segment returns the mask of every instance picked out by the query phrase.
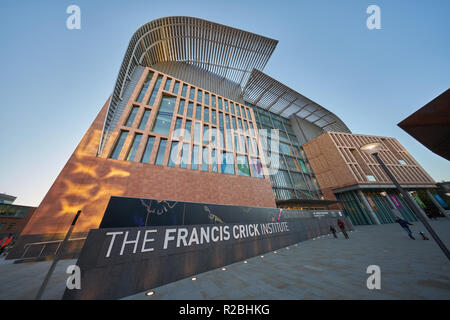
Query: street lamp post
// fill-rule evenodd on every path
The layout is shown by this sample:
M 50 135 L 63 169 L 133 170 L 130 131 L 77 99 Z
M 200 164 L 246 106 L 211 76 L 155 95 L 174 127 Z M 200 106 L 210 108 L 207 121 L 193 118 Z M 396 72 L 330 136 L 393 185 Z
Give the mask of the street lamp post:
M 427 230 L 436 242 L 448 259 L 450 260 L 450 255 L 449 251 L 445 245 L 428 222 L 426 218 L 418 207 L 417 203 L 416 203 L 411 199 L 409 194 L 402 188 L 390 171 L 386 166 L 380 157 L 378 153 L 381 148 L 381 143 L 371 143 L 361 147 L 360 150 L 366 153 L 373 155 L 377 161 L 401 194 L 404 196 L 405 200 L 413 211 L 417 217 L 423 224 Z

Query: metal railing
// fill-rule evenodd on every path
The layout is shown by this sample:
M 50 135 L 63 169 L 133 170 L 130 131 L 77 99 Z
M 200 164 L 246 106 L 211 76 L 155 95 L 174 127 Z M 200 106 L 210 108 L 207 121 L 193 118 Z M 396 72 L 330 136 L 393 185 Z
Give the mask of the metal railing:
M 41 242 L 29 243 L 25 244 L 24 249 L 25 249 L 21 257 L 22 258 L 24 258 L 30 247 L 34 246 L 43 245 L 43 246 L 37 257 L 40 257 L 43 252 L 48 244 L 58 243 L 58 245 L 54 253 L 55 254 L 58 252 L 63 241 L 63 239 L 59 240 L 47 241 Z M 67 241 L 73 241 L 84 240 L 88 237 L 80 237 L 82 238 L 76 238 L 70 239 Z

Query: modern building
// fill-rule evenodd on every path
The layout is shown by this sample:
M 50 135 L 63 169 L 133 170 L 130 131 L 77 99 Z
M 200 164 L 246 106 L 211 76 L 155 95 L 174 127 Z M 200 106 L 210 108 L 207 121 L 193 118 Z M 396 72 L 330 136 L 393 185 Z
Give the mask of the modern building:
M 24 231 L 21 241 L 25 243 L 61 238 L 68 228 L 76 212 L 83 210 L 74 231 L 81 239 L 90 229 L 98 227 L 111 196 L 142 198 L 257 207 L 324 210 L 337 205 L 337 199 L 328 192 L 327 184 L 324 190 L 303 147 L 304 143 L 327 132 L 350 134 L 349 128 L 332 112 L 262 72 L 277 44 L 277 40 L 196 18 L 186 17 L 168 17 L 151 21 L 138 29 L 132 37 L 127 49 L 112 93 L 41 203 Z
M 341 207 L 354 224 L 370 224 L 391 223 L 395 221 L 395 217 L 399 216 L 409 221 L 417 221 L 413 212 L 374 157 L 361 151 L 361 147 L 370 143 L 378 142 L 382 145 L 379 155 L 388 168 L 403 188 L 409 191 L 411 195 L 428 216 L 432 217 L 443 216 L 445 212 L 432 194 L 435 194 L 436 183 L 398 141 L 393 138 L 334 132 L 327 132 L 303 145 L 314 172 L 326 198 L 339 200 Z
M 16 197 L 2 193 L 0 196 L 0 238 L 12 234 L 16 237 L 20 235 L 23 229 L 35 211 L 36 207 L 17 205 L 13 204 L 16 198 Z

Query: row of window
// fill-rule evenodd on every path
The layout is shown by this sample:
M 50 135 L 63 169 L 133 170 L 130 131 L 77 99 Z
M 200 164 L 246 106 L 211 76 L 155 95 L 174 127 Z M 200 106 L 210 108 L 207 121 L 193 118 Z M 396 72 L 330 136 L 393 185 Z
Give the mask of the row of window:
M 252 154 L 258 156 L 259 150 L 256 138 L 239 134 L 241 133 L 251 133 L 254 137 L 253 124 L 248 125 L 244 120 L 246 130 L 240 130 L 242 126 L 236 132 L 237 126 L 230 126 L 230 120 L 227 114 L 225 128 L 223 125 L 222 113 L 219 113 L 219 128 L 207 124 L 203 124 L 199 121 L 193 122 L 187 119 L 183 122 L 183 118 L 178 115 L 175 119 L 175 127 L 173 133 L 172 138 L 177 140 L 181 138 L 186 141 L 191 141 L 191 131 L 193 130 L 193 138 L 194 142 L 199 143 L 203 142 L 204 145 L 212 144 L 213 146 L 238 152 Z M 158 112 L 151 131 L 162 135 L 169 136 L 176 99 L 175 97 L 163 96 Z M 132 127 L 140 107 L 134 106 L 131 110 L 129 115 L 124 126 Z M 138 125 L 138 129 L 144 130 L 150 117 L 151 110 L 146 108 Z M 179 108 L 179 114 L 183 113 Z
M 236 174 L 235 167 L 235 163 L 237 168 L 237 174 L 243 176 L 250 176 L 252 171 L 252 176 L 261 178 L 264 177 L 261 162 L 259 158 L 242 155 L 220 150 L 206 146 L 193 145 L 189 142 L 184 144 L 182 141 L 169 141 L 165 138 L 159 138 L 159 146 L 154 146 L 157 139 L 155 136 L 148 136 L 140 162 L 145 163 L 150 163 L 152 153 L 154 148 L 156 147 L 156 156 L 154 164 L 159 165 L 165 165 L 164 161 L 167 147 L 168 148 L 170 144 L 170 151 L 167 166 L 172 167 L 178 166 L 181 168 L 189 168 L 195 170 L 209 171 L 209 164 L 212 172 L 219 172 L 227 174 Z M 136 133 L 124 160 L 131 161 L 135 161 L 137 152 L 142 139 L 142 134 Z M 121 131 L 120 135 L 111 155 L 111 159 L 118 159 L 129 133 L 128 131 Z M 202 153 L 200 157 L 200 149 Z
M 203 104 L 221 110 L 226 113 L 229 113 L 234 116 L 250 120 L 252 119 L 251 113 L 251 109 L 239 104 L 198 88 L 189 85 L 185 83 L 181 84 L 180 81 L 167 77 L 165 84 L 163 89 L 176 95 L 180 95 L 185 104 L 192 104 L 194 100 L 199 104 Z M 145 103 L 150 106 L 153 106 L 155 101 L 163 79 L 163 75 L 159 74 L 158 73 L 156 82 L 148 99 Z M 136 101 L 140 103 L 144 103 L 143 100 L 153 77 L 155 73 L 150 70 L 139 93 Z M 174 80 L 173 88 L 171 85 Z M 192 100 L 192 101 L 188 101 L 187 99 Z

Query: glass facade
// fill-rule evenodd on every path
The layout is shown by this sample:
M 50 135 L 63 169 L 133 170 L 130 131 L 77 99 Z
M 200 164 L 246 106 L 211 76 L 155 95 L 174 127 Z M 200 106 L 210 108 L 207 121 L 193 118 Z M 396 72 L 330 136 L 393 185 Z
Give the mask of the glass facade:
M 276 200 L 301 199 L 306 199 L 323 200 L 324 198 L 311 167 L 302 148 L 297 139 L 289 120 L 251 104 L 245 104 L 253 109 L 256 122 L 258 128 L 266 162 L 268 166 L 279 167 L 279 170 L 275 173 L 270 175 L 274 194 Z M 278 150 L 271 150 L 271 137 L 278 143 Z M 278 129 L 278 139 L 273 136 L 271 130 Z M 244 123 L 245 130 L 252 132 L 253 130 L 252 126 L 247 127 L 247 123 Z M 259 151 L 251 149 L 249 153 L 254 154 Z M 246 111 L 246 117 L 250 118 L 251 115 Z M 248 142 L 249 147 L 253 145 L 249 140 Z M 237 125 L 241 126 L 240 121 Z
M 121 127 L 121 132 L 118 137 L 110 157 L 116 159 L 176 167 L 185 169 L 215 172 L 225 174 L 261 178 L 265 177 L 261 151 L 256 130 L 257 124 L 254 120 L 252 108 L 233 101 L 153 70 L 148 69 L 143 86 L 137 95 L 133 105 L 127 109 L 128 114 Z M 146 105 L 135 103 L 138 99 L 142 100 L 147 90 L 151 91 Z M 123 148 L 127 148 L 124 158 L 119 158 Z M 140 152 L 139 144 L 145 144 Z M 155 84 L 150 88 L 153 78 Z M 169 160 L 164 159 L 167 152 Z M 126 139 L 129 134 L 133 138 Z
M 372 216 L 370 210 L 375 214 L 381 224 L 391 223 L 395 222 L 395 215 L 393 210 L 397 210 L 403 220 L 414 222 L 418 220 L 408 206 L 402 195 L 397 192 L 392 191 L 386 192 L 382 192 L 375 190 L 370 190 L 368 191 L 362 191 L 362 195 L 356 191 L 350 191 L 337 194 L 336 197 L 340 202 L 346 216 L 349 217 L 354 225 L 363 225 L 376 224 L 375 220 Z M 367 208 L 361 196 L 365 197 L 371 209 Z

